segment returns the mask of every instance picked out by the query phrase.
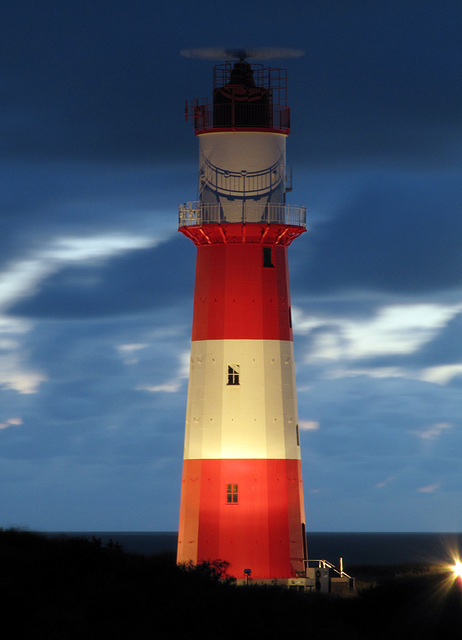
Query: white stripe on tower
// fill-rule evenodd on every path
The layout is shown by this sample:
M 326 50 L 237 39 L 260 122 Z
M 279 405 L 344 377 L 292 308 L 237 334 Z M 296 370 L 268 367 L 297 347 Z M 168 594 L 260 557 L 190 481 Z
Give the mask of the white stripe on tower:
M 300 459 L 300 450 L 296 428 L 298 420 L 295 393 L 293 346 L 292 341 L 264 340 L 243 340 L 205 340 L 193 342 L 191 354 L 190 382 L 186 422 L 185 459 L 255 458 Z

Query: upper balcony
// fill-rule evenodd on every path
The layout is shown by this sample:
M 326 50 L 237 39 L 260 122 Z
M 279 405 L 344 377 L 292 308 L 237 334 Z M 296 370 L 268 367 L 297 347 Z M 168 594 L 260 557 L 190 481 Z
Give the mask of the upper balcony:
M 239 223 L 244 224 L 253 223 L 276 224 L 306 228 L 306 207 L 274 203 L 261 203 L 245 201 L 231 202 L 222 204 L 216 203 L 208 204 L 197 201 L 183 204 L 179 206 L 179 227 L 201 226 L 210 224 L 233 223 Z
M 192 202 L 181 205 L 179 213 L 179 230 L 197 245 L 202 245 L 236 243 L 255 243 L 288 246 L 293 240 L 306 231 L 306 208 L 282 204 L 268 204 L 242 201 L 222 204 L 209 204 L 198 202 Z

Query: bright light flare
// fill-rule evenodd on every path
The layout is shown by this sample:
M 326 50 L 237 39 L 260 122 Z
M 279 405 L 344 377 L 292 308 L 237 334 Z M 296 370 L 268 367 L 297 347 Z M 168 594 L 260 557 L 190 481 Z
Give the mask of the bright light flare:
M 445 583 L 446 586 L 449 590 L 456 582 L 459 587 L 462 587 L 462 562 L 460 554 L 456 551 L 451 552 L 451 562 L 446 564 L 442 565 L 443 570 L 446 576 Z
M 456 560 L 452 568 L 454 575 L 454 577 L 455 579 L 460 578 L 462 577 L 462 563 L 460 560 Z

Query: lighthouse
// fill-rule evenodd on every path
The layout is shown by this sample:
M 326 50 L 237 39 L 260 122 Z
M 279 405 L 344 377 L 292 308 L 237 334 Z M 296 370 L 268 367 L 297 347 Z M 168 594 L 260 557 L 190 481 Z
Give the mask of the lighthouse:
M 198 200 L 179 206 L 179 230 L 197 247 L 192 335 L 177 557 L 178 564 L 220 560 L 229 563 L 228 573 L 239 581 L 276 582 L 289 585 L 302 583 L 307 575 L 307 554 L 294 359 L 288 263 L 288 247 L 306 228 L 306 208 L 287 204 L 286 195 L 291 189 L 291 177 L 286 165 L 286 141 L 290 131 L 290 114 L 286 99 L 286 70 L 248 62 L 253 52 L 227 51 L 228 60 L 213 67 L 213 100 L 196 100 L 186 105 L 186 117 L 192 119 L 199 146 Z

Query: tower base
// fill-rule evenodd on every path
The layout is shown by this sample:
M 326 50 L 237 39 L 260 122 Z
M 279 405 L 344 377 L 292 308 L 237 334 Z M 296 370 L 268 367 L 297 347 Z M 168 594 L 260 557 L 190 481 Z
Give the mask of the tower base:
M 303 508 L 301 466 L 300 460 L 242 459 L 200 460 L 184 460 L 178 551 L 178 563 L 197 563 L 221 560 L 229 563 L 228 575 L 238 578 L 245 577 L 249 569 L 254 579 L 271 580 L 277 579 L 288 580 L 306 576 L 306 537 L 302 514 Z

